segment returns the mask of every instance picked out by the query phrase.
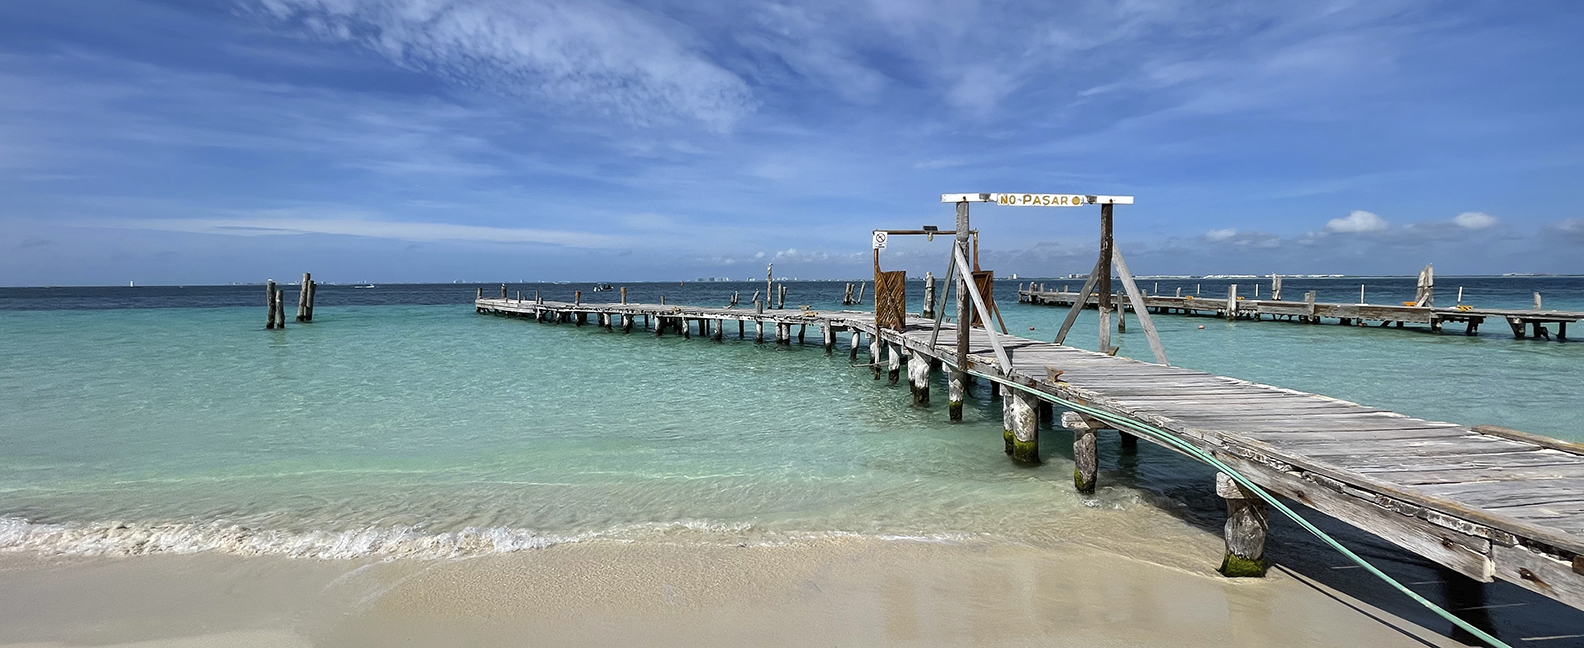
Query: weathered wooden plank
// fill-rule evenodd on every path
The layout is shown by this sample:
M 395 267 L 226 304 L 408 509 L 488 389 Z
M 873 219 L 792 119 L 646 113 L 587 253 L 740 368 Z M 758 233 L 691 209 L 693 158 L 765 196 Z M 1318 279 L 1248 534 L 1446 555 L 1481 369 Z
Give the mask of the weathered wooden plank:
M 1500 578 L 1577 608 L 1584 609 L 1584 575 L 1575 570 L 1573 564 L 1520 546 L 1509 547 L 1494 546 L 1491 553 L 1496 575 Z

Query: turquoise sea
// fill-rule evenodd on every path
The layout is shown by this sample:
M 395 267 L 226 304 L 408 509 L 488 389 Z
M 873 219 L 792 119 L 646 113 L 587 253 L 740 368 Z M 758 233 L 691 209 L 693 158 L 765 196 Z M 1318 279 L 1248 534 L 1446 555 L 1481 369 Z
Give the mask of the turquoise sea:
M 1072 492 L 1068 437 L 1046 429 L 1043 466 L 1017 467 L 1002 452 L 1000 406 L 980 387 L 963 424 L 947 424 L 943 397 L 929 409 L 911 407 L 906 386 L 890 386 L 849 364 L 844 336 L 835 355 L 825 356 L 813 331 L 806 346 L 692 340 L 477 315 L 470 306 L 477 285 L 361 287 L 322 285 L 314 323 L 263 330 L 262 287 L 0 288 L 0 551 L 93 555 L 212 551 L 325 558 L 466 556 L 592 538 L 773 543 L 826 535 L 855 534 L 921 541 L 983 540 L 1041 545 L 1170 542 L 1174 534 L 1218 532 L 1222 517 L 1209 470 L 1154 447 L 1120 457 L 1114 439 L 1102 438 L 1102 491 L 1088 499 Z M 1584 442 L 1584 325 L 1573 333 L 1581 342 L 1515 340 L 1501 322 L 1488 322 L 1477 337 L 1403 329 L 1155 316 L 1173 364 L 1466 424 L 1487 423 Z M 1539 290 L 1547 308 L 1584 310 L 1584 278 L 1439 278 L 1438 303 L 1463 283 L 1466 303 L 1523 308 Z M 1343 562 L 1290 526 L 1276 525 L 1272 558 L 1435 627 L 1374 583 L 1330 568 Z M 1482 618 L 1502 631 L 1519 634 L 1584 624 L 1584 615 L 1501 584 L 1485 596 L 1519 604 Z M 1362 282 L 1374 303 L 1412 298 L 1412 278 L 1287 279 L 1288 296 L 1317 289 L 1321 301 L 1353 301 Z M 1363 551 L 1438 597 L 1456 597 L 1436 569 L 1338 524 L 1325 523 Z M 745 302 L 760 283 L 630 284 L 632 300 L 721 305 L 737 290 Z M 1066 310 L 1015 303 L 1016 280 L 995 288 L 1012 334 L 1049 339 Z M 788 307 L 839 308 L 840 282 L 790 283 Z M 562 300 L 583 289 L 585 301 L 604 301 L 588 284 L 511 284 L 509 291 Z M 1142 280 L 1147 290 L 1225 295 L 1228 281 Z M 1121 354 L 1149 358 L 1141 329 L 1130 315 Z M 1096 318 L 1088 311 L 1068 342 L 1093 348 Z M 1162 518 L 1134 513 L 1165 510 L 1171 528 L 1150 527 Z

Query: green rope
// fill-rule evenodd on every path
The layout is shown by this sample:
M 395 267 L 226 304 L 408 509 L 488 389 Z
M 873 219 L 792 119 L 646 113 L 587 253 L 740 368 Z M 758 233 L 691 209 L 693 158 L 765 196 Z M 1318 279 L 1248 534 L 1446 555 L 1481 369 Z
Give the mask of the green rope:
M 1069 409 L 1084 413 L 1118 427 L 1149 436 L 1183 452 L 1219 470 L 1259 497 L 1352 561 L 1439 616 L 1495 648 L 1512 648 L 1508 644 L 1448 612 L 1392 578 L 1312 524 L 1246 477 L 1210 454 L 1164 430 L 1098 409 L 1072 402 L 1020 384 L 1003 381 L 994 376 L 974 371 L 967 371 L 972 374 L 1033 394 L 1041 398 L 1059 402 Z M 955 363 L 942 359 L 943 364 L 958 368 Z

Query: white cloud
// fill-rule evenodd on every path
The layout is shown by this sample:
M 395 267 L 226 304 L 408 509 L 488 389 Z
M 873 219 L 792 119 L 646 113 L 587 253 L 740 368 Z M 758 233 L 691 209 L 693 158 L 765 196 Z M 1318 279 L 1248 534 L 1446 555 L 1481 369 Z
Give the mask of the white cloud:
M 1232 238 L 1238 234 L 1236 229 L 1226 228 L 1228 229 L 1217 229 L 1208 231 L 1204 236 L 1205 239 L 1211 241 L 1224 241 Z
M 1342 233 L 1373 232 L 1386 230 L 1389 226 L 1387 222 L 1375 213 L 1355 209 L 1348 217 L 1333 219 L 1327 222 L 1326 229 L 1331 232 Z
M 574 231 L 525 228 L 509 228 L 441 223 L 405 222 L 347 217 L 319 218 L 262 215 L 223 218 L 157 219 L 86 223 L 92 226 L 238 236 L 325 234 L 425 242 L 446 241 L 464 241 L 506 243 L 537 243 L 584 248 L 615 248 L 628 246 L 635 242 L 621 237 Z
M 718 130 L 725 130 L 757 106 L 746 83 L 673 37 L 662 20 L 640 10 L 596 2 L 553 3 L 542 0 L 459 0 L 447 3 L 428 0 L 257 0 L 264 13 L 276 22 L 324 40 L 354 42 L 379 53 L 398 65 L 438 73 L 465 87 L 484 87 L 578 108 L 593 108 L 643 125 L 679 116 L 696 120 Z
M 1465 212 L 1457 215 L 1453 220 L 1455 224 L 1463 228 L 1468 229 L 1475 230 L 1487 228 L 1498 224 L 1499 220 L 1495 217 L 1482 212 Z

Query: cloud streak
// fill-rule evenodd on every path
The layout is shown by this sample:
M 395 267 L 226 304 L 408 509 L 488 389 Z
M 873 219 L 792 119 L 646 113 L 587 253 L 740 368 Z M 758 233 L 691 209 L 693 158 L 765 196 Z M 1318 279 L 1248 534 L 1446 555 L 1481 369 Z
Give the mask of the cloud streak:
M 594 109 L 644 126 L 684 117 L 716 130 L 727 130 L 756 107 L 751 91 L 741 79 L 707 59 L 669 32 L 664 21 L 638 9 L 596 1 L 561 3 L 532 0 L 257 0 L 258 11 L 280 25 L 317 39 L 355 43 L 413 69 L 441 74 L 463 87 L 484 87 L 576 109 Z

